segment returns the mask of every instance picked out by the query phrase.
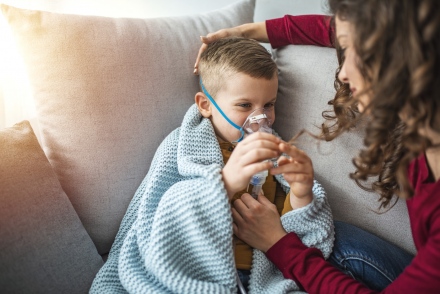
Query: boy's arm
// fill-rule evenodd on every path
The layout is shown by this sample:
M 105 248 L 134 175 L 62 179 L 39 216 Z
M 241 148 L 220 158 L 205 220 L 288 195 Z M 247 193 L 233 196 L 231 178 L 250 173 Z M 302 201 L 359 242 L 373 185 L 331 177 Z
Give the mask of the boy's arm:
M 290 196 L 290 192 L 285 192 L 282 187 L 281 183 L 277 181 L 276 184 L 276 190 L 274 204 L 276 205 L 278 212 L 281 216 L 287 213 L 288 212 L 293 210 L 291 203 Z

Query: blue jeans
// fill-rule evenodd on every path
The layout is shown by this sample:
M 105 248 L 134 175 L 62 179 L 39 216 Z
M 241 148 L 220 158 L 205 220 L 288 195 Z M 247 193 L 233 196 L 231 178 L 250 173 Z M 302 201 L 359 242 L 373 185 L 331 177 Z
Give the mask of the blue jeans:
M 238 278 L 239 278 L 247 294 L 248 290 L 250 277 L 250 270 L 243 270 L 237 269 Z M 241 294 L 241 293 L 238 288 L 237 290 L 237 294 Z
M 335 222 L 335 244 L 329 260 L 335 267 L 362 283 L 369 288 L 373 290 L 380 291 L 387 287 L 404 269 L 412 260 L 414 256 L 408 253 L 402 249 L 374 235 L 352 225 L 341 222 Z

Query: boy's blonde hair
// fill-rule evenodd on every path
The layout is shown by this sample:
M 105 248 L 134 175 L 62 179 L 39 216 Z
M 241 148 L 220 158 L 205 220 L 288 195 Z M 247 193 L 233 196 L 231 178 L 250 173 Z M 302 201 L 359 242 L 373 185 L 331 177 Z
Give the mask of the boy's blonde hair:
M 214 99 L 218 92 L 224 84 L 226 80 L 236 73 L 243 73 L 255 78 L 264 78 L 268 80 L 272 79 L 277 73 L 277 67 L 270 54 L 264 47 L 255 40 L 238 37 L 226 38 L 220 39 L 209 44 L 207 48 L 201 55 L 199 65 L 199 74 L 206 89 Z

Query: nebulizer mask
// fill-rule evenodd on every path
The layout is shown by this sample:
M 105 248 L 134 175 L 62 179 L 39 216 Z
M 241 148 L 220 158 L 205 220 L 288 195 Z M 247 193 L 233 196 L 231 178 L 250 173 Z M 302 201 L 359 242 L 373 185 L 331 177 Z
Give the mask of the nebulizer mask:
M 204 93 L 208 98 L 212 104 L 216 107 L 219 112 L 233 127 L 240 131 L 240 136 L 237 140 L 231 143 L 237 143 L 242 141 L 244 137 L 250 134 L 257 132 L 261 132 L 272 133 L 273 114 L 274 110 L 272 105 L 270 108 L 263 108 L 255 109 L 247 118 L 244 123 L 241 127 L 236 124 L 228 118 L 205 88 L 200 78 L 200 84 L 201 88 Z M 262 189 L 262 186 L 265 182 L 267 176 L 269 171 L 265 170 L 254 175 L 251 179 L 248 187 L 248 191 L 256 200 Z

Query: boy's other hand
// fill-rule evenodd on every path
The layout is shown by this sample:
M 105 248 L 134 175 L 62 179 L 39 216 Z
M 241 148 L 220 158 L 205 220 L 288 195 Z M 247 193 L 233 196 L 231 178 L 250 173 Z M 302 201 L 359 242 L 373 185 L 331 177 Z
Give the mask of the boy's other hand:
M 265 252 L 269 249 L 284 236 L 287 234 L 282 226 L 276 206 L 268 200 L 265 196 L 260 194 L 257 201 L 250 194 L 244 193 L 241 198 L 234 201 L 232 211 L 232 216 L 234 221 L 233 226 L 234 233 L 237 237 L 251 246 Z
M 285 153 L 291 157 L 289 158 L 282 156 L 278 159 L 278 167 L 270 169 L 271 174 L 282 174 L 284 178 L 290 185 L 290 202 L 292 206 L 292 209 L 303 207 L 310 203 L 313 199 L 313 194 L 312 190 L 314 181 L 314 172 L 312 162 L 308 155 L 303 151 L 282 141 L 279 146 L 281 152 Z
M 264 170 L 267 170 L 273 167 L 273 163 L 265 160 L 277 157 L 281 154 L 279 150 L 280 139 L 271 134 L 260 132 L 256 132 L 246 137 L 242 142 L 238 143 L 222 171 L 223 180 L 230 200 L 234 194 L 246 188 L 250 180 L 253 175 Z

